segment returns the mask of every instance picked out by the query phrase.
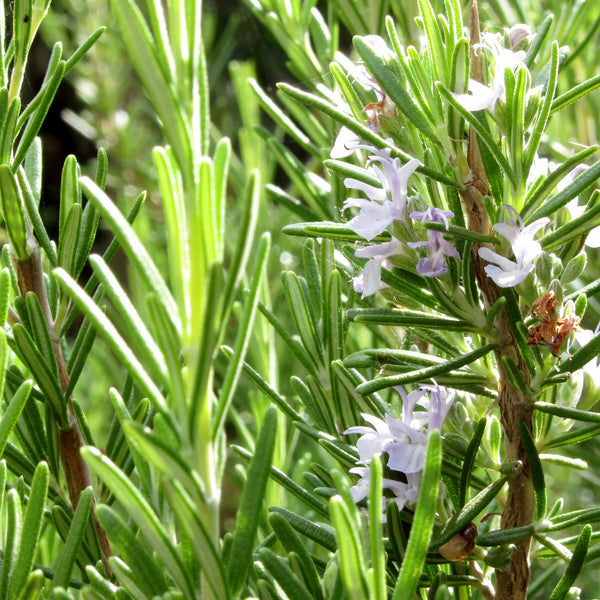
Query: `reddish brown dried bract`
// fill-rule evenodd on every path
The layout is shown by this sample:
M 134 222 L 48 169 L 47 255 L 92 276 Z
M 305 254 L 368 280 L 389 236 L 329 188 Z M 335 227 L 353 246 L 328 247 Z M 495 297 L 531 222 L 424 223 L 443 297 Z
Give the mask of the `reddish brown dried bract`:
M 377 130 L 379 126 L 379 115 L 394 116 L 395 112 L 395 105 L 385 94 L 382 99 L 377 102 L 367 104 L 364 108 L 363 112 L 369 113 L 367 119 L 370 125 Z
M 531 327 L 528 332 L 528 345 L 545 345 L 550 348 L 554 356 L 558 355 L 562 343 L 572 335 L 576 331 L 580 331 L 579 325 L 580 321 L 579 317 L 572 313 L 561 318 L 557 318 L 556 311 L 557 302 L 554 294 L 551 290 L 539 298 L 533 303 L 531 316 L 538 318 L 541 324 Z

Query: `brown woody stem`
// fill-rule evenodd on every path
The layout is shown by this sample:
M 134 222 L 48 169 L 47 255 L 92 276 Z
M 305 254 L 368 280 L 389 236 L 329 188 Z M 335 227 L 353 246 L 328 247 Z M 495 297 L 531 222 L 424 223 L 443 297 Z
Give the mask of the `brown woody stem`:
M 526 384 L 530 383 L 531 375 L 518 349 L 507 315 L 504 311 L 494 325 L 500 341 L 500 346 L 495 352 L 499 373 L 499 385 L 498 402 L 505 440 L 506 461 L 520 460 L 523 467 L 509 483 L 507 498 L 502 515 L 501 526 L 505 529 L 531 524 L 535 514 L 535 499 L 530 469 L 517 424 L 521 421 L 532 431 L 532 413 L 529 398 L 511 385 L 501 363 L 501 356 L 508 356 L 517 366 Z M 460 195 L 468 217 L 469 229 L 488 235 L 492 233 L 489 218 L 483 201 L 485 196 L 492 196 L 482 160 L 475 132 L 470 130 L 467 157 L 471 175 Z M 525 600 L 530 576 L 529 555 L 531 539 L 519 542 L 509 564 L 501 570 L 496 571 L 496 600 Z M 498 288 L 484 270 L 484 263 L 477 253 L 482 244 L 473 244 L 471 255 L 477 280 L 488 308 L 492 306 L 500 296 Z M 471 0 L 471 69 L 473 78 L 483 84 L 481 57 L 473 48 L 480 40 L 477 0 Z
M 85 445 L 70 397 L 67 402 L 69 418 L 68 426 L 58 426 L 59 454 L 65 477 L 70 501 L 74 511 L 78 503 L 81 492 L 92 485 L 91 473 L 81 454 L 81 448 Z M 28 292 L 33 292 L 38 298 L 52 343 L 58 370 L 59 380 L 63 395 L 67 391 L 69 380 L 68 372 L 60 342 L 55 333 L 50 307 L 45 286 L 41 256 L 37 245 L 34 241 L 32 255 L 26 260 L 16 261 L 15 265 L 20 294 L 24 299 Z M 106 574 L 110 577 L 110 569 L 108 563 L 108 557 L 112 554 L 106 533 L 97 520 L 93 512 L 96 500 L 92 502 L 92 516 L 101 549 L 103 563 Z

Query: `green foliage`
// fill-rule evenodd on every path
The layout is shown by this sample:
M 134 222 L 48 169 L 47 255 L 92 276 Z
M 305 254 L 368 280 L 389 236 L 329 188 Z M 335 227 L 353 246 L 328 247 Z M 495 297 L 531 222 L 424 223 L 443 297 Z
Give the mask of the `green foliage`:
M 496 0 L 480 7 L 482 26 L 508 29 L 472 52 L 458 1 L 335 0 L 324 7 L 313 1 L 247 1 L 247 18 L 277 45 L 296 83 L 273 84 L 252 61 L 229 63 L 235 106 L 219 93 L 240 24 L 234 17 L 219 37 L 218 18 L 195 0 L 111 0 L 109 14 L 101 7 L 75 8 L 74 26 L 45 0 L 18 0 L 0 15 L 0 209 L 4 229 L 0 269 L 0 443 L 1 599 L 345 599 L 454 598 L 509 597 L 502 581 L 520 548 L 533 564 L 530 597 L 576 598 L 575 584 L 592 588 L 598 524 L 597 373 L 600 333 L 570 339 L 579 328 L 592 330 L 599 316 L 596 252 L 583 245 L 600 223 L 597 98 L 598 76 L 590 71 L 600 18 L 595 4 Z M 111 158 L 100 148 L 93 166 L 70 154 L 59 173 L 43 174 L 41 128 L 67 76 L 87 103 L 85 113 L 66 118 L 97 141 L 106 136 Z M 505 261 L 519 256 L 505 232 L 511 218 L 518 231 L 547 216 L 552 222 L 539 235 L 540 256 L 527 277 L 509 287 L 490 283 L 479 248 L 495 249 Z M 367 240 L 345 211 L 366 206 L 360 194 L 388 198 L 405 192 L 404 218 L 394 218 Z M 32 67 L 32 45 L 40 26 L 51 47 L 42 82 L 30 95 L 22 90 Z M 428 259 L 425 240 L 452 245 L 455 253 L 442 255 L 443 271 L 432 277 L 418 266 Z M 386 188 L 385 169 L 401 170 L 415 157 L 418 161 L 404 192 Z M 44 211 L 46 177 L 60 193 L 56 233 Z M 484 109 L 471 109 L 473 77 L 496 95 Z M 407 446 L 413 463 L 396 470 L 390 446 Z M 412 217 L 427 208 L 451 211 L 452 223 Z M 529 21 L 535 33 L 512 42 L 509 24 Z M 454 406 L 436 425 L 433 390 Z M 501 52 L 516 54 L 522 58 L 495 73 Z M 115 115 L 122 100 L 129 122 L 119 133 Z M 233 140 L 222 136 L 223 114 L 231 114 Z M 336 154 L 329 151 L 346 131 L 355 136 Z M 512 499 L 519 486 L 531 492 L 516 510 Z M 148 192 L 124 192 L 129 178 L 148 187 Z M 388 256 L 385 249 L 400 239 L 404 251 Z M 557 304 L 551 311 L 540 301 L 551 293 Z M 375 271 L 380 294 L 366 289 Z M 101 255 L 101 231 L 113 238 Z M 430 396 L 412 407 L 409 393 Z M 538 174 L 541 156 L 555 163 Z M 399 428 L 381 443 L 383 427 Z M 585 488 L 573 507 L 573 489 Z M 476 521 L 480 533 L 466 540 Z

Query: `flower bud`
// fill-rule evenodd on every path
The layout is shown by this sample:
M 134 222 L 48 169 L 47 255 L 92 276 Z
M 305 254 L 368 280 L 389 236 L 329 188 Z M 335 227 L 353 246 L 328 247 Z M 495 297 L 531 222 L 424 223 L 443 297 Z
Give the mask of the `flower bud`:
M 580 294 L 577 298 L 575 302 L 575 314 L 581 319 L 585 313 L 587 306 L 587 296 L 584 294 Z
M 576 279 L 580 276 L 584 269 L 586 265 L 587 259 L 585 253 L 581 253 L 569 261 L 565 267 L 560 277 L 561 284 L 566 284 Z
M 552 280 L 553 274 L 553 263 L 552 259 L 548 253 L 544 252 L 538 257 L 536 264 L 536 273 L 537 277 L 541 284 L 545 287 L 549 285 Z
M 491 548 L 486 554 L 484 560 L 486 564 L 493 568 L 500 570 L 510 564 L 512 555 L 516 548 L 515 544 L 510 544 L 506 545 Z

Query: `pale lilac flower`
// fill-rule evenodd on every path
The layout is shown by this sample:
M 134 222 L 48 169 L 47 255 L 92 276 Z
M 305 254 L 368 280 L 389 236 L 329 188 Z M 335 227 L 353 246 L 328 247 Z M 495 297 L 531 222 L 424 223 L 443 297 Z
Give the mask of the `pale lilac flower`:
M 519 23 L 514 25 L 508 29 L 505 29 L 505 32 L 510 44 L 513 48 L 519 44 L 519 43 L 532 37 L 532 31 L 530 25 Z
M 389 490 L 393 493 L 393 498 L 385 497 L 382 498 L 382 505 L 383 521 L 385 524 L 385 513 L 388 502 L 394 502 L 398 505 L 398 509 L 402 510 L 405 505 L 411 505 L 415 503 L 418 497 L 419 490 L 422 477 L 421 473 L 412 473 L 406 475 L 407 482 L 406 483 L 387 478 L 382 478 L 382 488 Z M 349 489 L 354 502 L 358 503 L 367 498 L 369 492 L 371 471 L 369 467 L 354 467 L 349 470 L 350 473 L 360 475 L 360 479 Z
M 408 242 L 407 245 L 412 248 L 425 247 L 429 249 L 430 255 L 419 260 L 416 268 L 418 273 L 423 276 L 434 277 L 444 274 L 448 270 L 445 263 L 445 256 L 460 258 L 460 256 L 453 244 L 444 239 L 442 232 L 429 229 L 427 232 L 428 241 L 412 242 Z M 450 210 L 445 211 L 441 209 L 433 207 L 429 207 L 426 211 L 415 211 L 410 214 L 411 218 L 419 221 L 444 222 L 447 230 L 449 224 L 448 219 L 454 217 L 454 213 Z
M 515 260 L 511 260 L 486 247 L 482 247 L 478 251 L 479 256 L 485 260 L 496 264 L 486 266 L 485 271 L 500 288 L 513 287 L 522 282 L 534 268 L 534 261 L 542 252 L 541 244 L 534 240 L 534 235 L 551 221 L 546 217 L 539 219 L 525 227 L 520 217 L 513 207 L 506 206 L 511 215 L 510 219 L 502 223 L 496 223 L 493 228 L 510 243 Z
M 505 76 L 505 70 L 508 68 L 514 71 L 521 67 L 525 68 L 524 59 L 527 54 L 523 51 L 514 52 L 500 45 L 499 34 L 482 33 L 482 42 L 474 47 L 475 51 L 479 49 L 485 49 L 491 53 L 495 63 L 494 76 L 490 88 L 473 80 L 468 81 L 468 89 L 472 94 L 456 94 L 456 99 L 470 112 L 487 109 L 494 111 L 497 101 L 506 101 Z
M 343 433 L 362 434 L 356 444 L 359 452 L 358 466 L 349 471 L 360 475 L 360 479 L 351 489 L 353 498 L 357 503 L 367 496 L 370 483 L 370 470 L 369 465 L 373 457 L 388 454 L 387 466 L 390 470 L 401 472 L 406 479 L 406 483 L 387 478 L 383 480 L 383 488 L 391 490 L 400 509 L 406 504 L 413 504 L 418 496 L 421 474 L 424 464 L 428 435 L 432 430 L 441 428 L 454 399 L 454 392 L 448 392 L 436 384 L 432 386 L 423 386 L 407 395 L 401 387 L 394 388 L 402 395 L 403 401 L 402 418 L 396 418 L 389 414 L 385 414 L 385 420 L 363 413 L 362 418 L 373 426 L 352 426 Z M 418 411 L 414 409 L 418 406 L 425 410 Z
M 381 183 L 382 187 L 376 187 L 352 178 L 345 178 L 344 185 L 349 189 L 355 189 L 364 193 L 368 198 L 348 198 L 344 204 L 344 210 L 351 207 L 359 207 L 361 212 L 348 223 L 349 228 L 368 241 L 383 232 L 396 220 L 404 220 L 409 178 L 418 167 L 420 163 L 417 159 L 412 159 L 403 166 L 398 158 L 391 159 L 391 149 L 378 149 L 368 145 L 358 146 L 370 150 L 375 153 L 370 158 L 370 166 Z
M 365 265 L 360 275 L 353 280 L 355 291 L 362 294 L 362 299 L 372 295 L 382 288 L 381 277 L 382 266 L 386 265 L 386 268 L 391 268 L 391 264 L 387 259 L 393 256 L 400 254 L 402 250 L 402 244 L 393 236 L 391 241 L 365 247 L 360 249 L 355 252 L 355 256 L 359 258 L 367 258 L 371 259 Z

